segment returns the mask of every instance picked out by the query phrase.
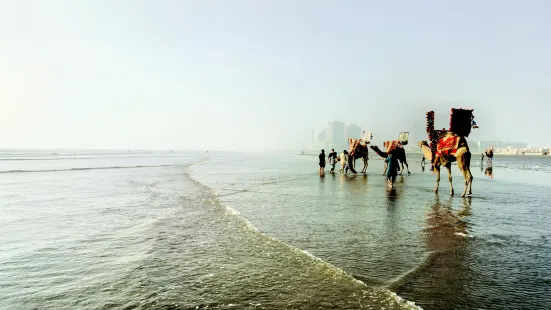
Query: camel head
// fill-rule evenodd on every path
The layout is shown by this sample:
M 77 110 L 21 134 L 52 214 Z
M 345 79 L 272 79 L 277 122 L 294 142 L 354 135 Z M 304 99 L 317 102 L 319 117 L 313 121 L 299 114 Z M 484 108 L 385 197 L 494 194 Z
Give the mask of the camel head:
M 429 146 L 427 141 L 423 140 L 423 141 L 418 142 L 418 146 L 421 147 L 425 146 Z

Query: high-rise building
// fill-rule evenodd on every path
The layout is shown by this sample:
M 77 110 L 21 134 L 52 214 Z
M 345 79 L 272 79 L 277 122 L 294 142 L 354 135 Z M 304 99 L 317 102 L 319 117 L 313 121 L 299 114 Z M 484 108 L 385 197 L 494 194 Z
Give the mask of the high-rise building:
M 346 132 L 345 139 L 353 138 L 358 139 L 362 138 L 362 132 L 361 127 L 358 126 L 354 124 L 352 124 L 347 126 L 346 127 Z
M 494 141 L 474 141 L 468 140 L 469 146 L 471 150 L 478 152 L 482 152 L 486 150 L 488 148 L 492 146 L 496 149 L 517 148 L 526 148 L 528 143 L 524 142 L 516 142 Z
M 333 148 L 339 150 L 347 148 L 347 140 L 345 136 L 345 124 L 342 122 L 334 121 L 329 123 L 327 132 L 328 148 Z
M 318 133 L 317 138 L 316 144 L 315 146 L 319 148 L 326 148 L 327 146 L 327 132 L 326 130 L 322 130 L 322 131 Z

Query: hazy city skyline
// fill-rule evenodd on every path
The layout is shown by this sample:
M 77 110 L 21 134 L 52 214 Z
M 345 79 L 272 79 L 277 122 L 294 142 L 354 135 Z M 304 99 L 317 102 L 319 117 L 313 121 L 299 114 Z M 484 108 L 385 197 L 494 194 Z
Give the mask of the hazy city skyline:
M 394 139 L 400 131 L 411 131 L 413 141 L 425 130 L 425 111 L 436 111 L 436 127 L 448 127 L 450 108 L 473 108 L 479 128 L 470 135 L 472 140 L 497 140 L 524 141 L 533 146 L 551 146 L 548 130 L 551 96 L 551 41 L 547 38 L 551 24 L 551 2 L 534 0 L 522 2 L 421 0 L 413 2 L 319 1 L 141 1 L 21 1 L 0 1 L 0 148 L 203 149 L 264 149 L 303 148 L 310 145 L 311 129 L 324 127 L 328 120 L 338 119 L 372 131 L 376 139 Z

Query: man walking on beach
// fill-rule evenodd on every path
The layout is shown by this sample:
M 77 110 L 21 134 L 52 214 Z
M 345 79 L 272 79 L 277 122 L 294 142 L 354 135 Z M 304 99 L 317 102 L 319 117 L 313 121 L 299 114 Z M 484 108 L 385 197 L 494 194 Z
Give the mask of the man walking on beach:
M 328 156 L 328 160 L 331 167 L 330 173 L 333 174 L 334 174 L 335 167 L 337 159 L 337 153 L 332 149 Z
M 319 172 L 320 176 L 324 176 L 325 160 L 325 154 L 323 149 L 322 149 L 320 154 L 319 155 L 319 164 L 320 168 Z

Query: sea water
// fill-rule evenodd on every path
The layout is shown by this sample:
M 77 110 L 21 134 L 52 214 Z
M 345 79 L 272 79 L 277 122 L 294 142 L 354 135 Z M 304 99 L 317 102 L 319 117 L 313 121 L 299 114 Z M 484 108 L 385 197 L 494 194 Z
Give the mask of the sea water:
M 435 177 L 428 168 L 422 172 L 417 155 L 409 155 L 411 175 L 398 176 L 395 190 L 389 190 L 382 174 L 382 161 L 372 156 L 367 175 L 347 176 L 326 174 L 322 179 L 317 173 L 317 157 L 287 153 L 267 154 L 201 152 L 39 151 L 10 150 L 0 154 L 0 309 L 383 309 L 546 309 L 551 308 L 551 263 L 549 188 L 551 159 L 543 157 L 495 157 L 491 172 L 473 158 L 472 167 L 474 178 L 472 198 L 459 198 L 464 182 L 460 172 L 453 166 L 454 197 L 450 197 L 447 173 L 443 168 L 440 194 L 434 195 Z

